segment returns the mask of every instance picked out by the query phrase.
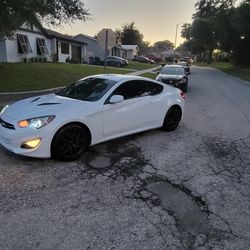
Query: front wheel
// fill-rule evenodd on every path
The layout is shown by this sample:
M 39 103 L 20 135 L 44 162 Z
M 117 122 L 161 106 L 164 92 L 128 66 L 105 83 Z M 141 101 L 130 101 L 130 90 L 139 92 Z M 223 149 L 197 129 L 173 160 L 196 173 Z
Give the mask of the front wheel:
M 167 131 L 171 131 L 175 130 L 178 126 L 181 119 L 182 113 L 181 108 L 178 106 L 172 106 L 168 111 L 165 117 L 162 127 L 163 130 Z
M 79 158 L 86 149 L 88 145 L 88 135 L 86 131 L 81 125 L 77 124 L 70 124 L 61 128 L 55 135 L 52 141 L 51 148 L 51 152 L 52 158 L 53 158 L 64 161 L 71 161 L 76 159 Z

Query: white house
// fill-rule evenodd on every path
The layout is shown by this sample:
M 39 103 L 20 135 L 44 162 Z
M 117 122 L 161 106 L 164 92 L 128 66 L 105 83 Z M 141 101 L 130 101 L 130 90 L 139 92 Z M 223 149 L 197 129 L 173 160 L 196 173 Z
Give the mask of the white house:
M 138 56 L 139 50 L 138 46 L 136 45 L 121 45 L 121 46 L 125 51 L 125 58 L 130 60 L 134 59 L 135 56 Z
M 74 35 L 74 40 L 75 39 L 83 43 L 86 43 L 87 45 L 86 50 L 86 54 L 85 61 L 88 62 L 89 62 L 91 57 L 96 57 L 103 58 L 104 56 L 104 51 L 99 45 L 97 39 L 95 39 L 95 38 L 81 33 L 75 36 Z
M 70 59 L 76 62 L 83 62 L 86 55 L 86 48 L 87 44 L 80 41 L 70 36 L 61 34 L 57 32 L 47 29 L 37 27 L 31 24 L 24 23 L 19 29 L 15 31 L 13 37 L 9 39 L 3 36 L 0 37 L 0 62 L 23 62 L 27 60 L 40 59 L 38 58 L 44 59 L 45 58 L 50 61 L 66 62 L 66 59 Z
M 90 57 L 98 57 L 102 60 L 103 60 L 105 56 L 106 36 L 106 32 L 108 33 L 107 50 L 107 55 L 110 56 L 116 56 L 124 58 L 127 58 L 127 52 L 129 49 L 127 50 L 120 45 L 116 43 L 116 38 L 115 33 L 111 30 L 113 29 L 103 29 L 97 34 L 97 38 L 92 37 L 81 33 L 73 37 L 77 40 L 87 44 L 85 61 L 90 62 L 91 62 Z

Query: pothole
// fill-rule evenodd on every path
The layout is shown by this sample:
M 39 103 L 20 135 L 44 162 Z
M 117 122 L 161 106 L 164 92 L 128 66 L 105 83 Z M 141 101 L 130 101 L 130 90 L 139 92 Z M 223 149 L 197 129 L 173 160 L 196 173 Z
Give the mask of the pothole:
M 89 162 L 87 163 L 92 167 L 98 169 L 102 169 L 110 167 L 111 163 L 111 162 L 110 158 L 101 156 L 97 157 Z
M 176 218 L 179 225 L 184 231 L 194 236 L 201 234 L 208 235 L 210 231 L 210 228 L 208 218 L 208 214 L 204 211 L 202 211 L 200 207 L 194 200 L 194 199 L 181 190 L 176 188 L 169 183 L 163 182 L 157 182 L 146 185 L 147 190 L 159 196 L 161 201 L 161 206 L 172 214 Z

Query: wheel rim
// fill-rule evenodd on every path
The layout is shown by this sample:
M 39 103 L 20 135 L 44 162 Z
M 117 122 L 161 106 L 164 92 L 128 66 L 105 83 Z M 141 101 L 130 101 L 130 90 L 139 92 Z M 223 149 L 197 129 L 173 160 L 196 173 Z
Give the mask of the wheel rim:
M 83 130 L 80 126 L 70 126 L 62 130 L 59 141 L 59 151 L 65 158 L 69 159 L 73 159 L 79 157 L 83 152 L 85 148 L 85 140 L 86 142 L 85 134 Z
M 173 110 L 172 110 L 167 117 L 167 128 L 171 130 L 173 130 L 178 127 L 179 122 L 180 120 L 180 116 L 179 112 L 177 112 Z

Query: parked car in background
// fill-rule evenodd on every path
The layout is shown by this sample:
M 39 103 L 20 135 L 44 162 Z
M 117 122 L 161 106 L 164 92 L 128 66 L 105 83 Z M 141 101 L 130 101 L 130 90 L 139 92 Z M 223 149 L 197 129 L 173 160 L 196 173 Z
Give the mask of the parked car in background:
M 180 59 L 179 57 L 179 62 L 186 62 L 190 65 L 188 66 L 191 66 L 191 63 L 194 61 L 189 57 L 181 57 Z
M 184 67 L 180 65 L 167 65 L 163 67 L 156 78 L 156 80 L 172 86 L 176 87 L 180 89 L 184 92 L 187 92 L 188 84 L 188 78 L 185 71 Z
M 67 161 L 74 160 L 81 156 L 89 146 L 119 137 L 161 127 L 163 130 L 171 131 L 176 129 L 183 115 L 185 103 L 185 95 L 179 90 L 150 79 L 137 76 L 117 75 L 110 75 L 106 74 L 87 77 L 79 80 L 56 93 L 28 98 L 5 107 L 0 114 L 0 142 L 5 148 L 14 153 L 32 157 L 47 158 L 52 157 L 56 159 Z
M 148 58 L 144 56 L 140 56 L 133 59 L 133 61 L 135 61 L 143 63 L 155 64 L 155 61 Z
M 188 76 L 191 72 L 190 71 L 190 64 L 188 62 L 184 61 L 181 61 L 176 64 L 179 65 L 180 65 L 184 67 L 186 74 L 188 74 Z
M 110 66 L 119 67 L 123 67 L 129 64 L 128 60 L 124 59 L 120 57 L 114 56 L 108 56 L 107 59 L 107 65 Z
M 144 56 L 151 60 L 156 61 L 154 62 L 158 63 L 162 61 L 161 57 L 158 57 L 154 54 L 147 54 Z

